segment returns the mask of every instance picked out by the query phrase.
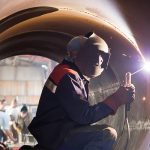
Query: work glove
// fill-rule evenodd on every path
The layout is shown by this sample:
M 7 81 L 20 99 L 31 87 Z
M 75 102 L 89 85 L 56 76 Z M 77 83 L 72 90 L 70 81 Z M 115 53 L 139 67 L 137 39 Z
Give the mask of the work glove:
M 126 104 L 130 104 L 135 98 L 135 88 L 133 84 L 131 84 L 131 85 L 127 87 L 121 86 L 119 88 L 116 92 L 104 100 L 103 102 L 107 105 L 112 109 L 114 113 L 116 112 L 119 106 Z

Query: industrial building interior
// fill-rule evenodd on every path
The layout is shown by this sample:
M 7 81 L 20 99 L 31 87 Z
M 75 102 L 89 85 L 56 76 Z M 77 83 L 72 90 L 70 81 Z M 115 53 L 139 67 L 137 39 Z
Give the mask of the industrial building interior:
M 0 5 L 1 10 L 0 17 L 0 98 L 6 98 L 8 106 L 11 102 L 11 100 L 17 97 L 19 105 L 26 104 L 32 108 L 37 107 L 39 98 L 43 87 L 46 80 L 52 70 L 57 63 L 61 62 L 66 54 L 66 45 L 72 37 L 85 34 L 91 30 L 101 36 L 108 44 L 111 51 L 111 56 L 108 69 L 99 77 L 91 80 L 90 87 L 90 93 L 89 93 L 91 105 L 103 100 L 108 96 L 115 92 L 119 85 L 123 83 L 126 72 L 133 72 L 132 81 L 136 89 L 136 97 L 131 107 L 129 114 L 129 122 L 131 133 L 131 137 L 128 144 L 128 150 L 146 150 L 150 149 L 150 91 L 150 74 L 143 69 L 144 64 L 150 59 L 150 29 L 150 12 L 149 10 L 150 2 L 145 0 L 142 1 L 138 0 L 125 0 L 91 0 L 76 1 L 70 0 L 45 0 L 47 1 L 39 0 L 1 0 Z M 121 134 L 124 121 L 124 110 L 122 106 L 113 117 L 111 116 L 98 122 L 100 124 L 106 123 L 109 124 L 116 129 L 119 134 Z M 119 140 L 115 150 L 123 150 L 125 146 L 127 138 L 127 130 L 125 127 L 125 131 Z M 33 115 L 35 114 L 35 110 L 33 109 Z

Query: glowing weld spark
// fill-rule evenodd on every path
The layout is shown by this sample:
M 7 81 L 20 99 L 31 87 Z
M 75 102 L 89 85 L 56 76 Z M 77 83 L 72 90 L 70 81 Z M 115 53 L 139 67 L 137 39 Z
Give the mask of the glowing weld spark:
M 136 71 L 131 74 L 132 75 L 136 74 L 141 71 L 144 70 L 148 72 L 150 72 L 150 62 L 145 62 L 143 67 Z

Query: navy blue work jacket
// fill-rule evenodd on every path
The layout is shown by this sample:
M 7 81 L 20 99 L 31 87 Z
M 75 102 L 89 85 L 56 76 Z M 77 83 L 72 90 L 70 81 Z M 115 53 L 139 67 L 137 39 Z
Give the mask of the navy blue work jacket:
M 112 114 L 112 109 L 102 102 L 100 102 L 95 105 L 91 106 L 88 100 L 88 82 L 83 76 L 77 67 L 73 63 L 66 61 L 68 60 L 63 60 L 63 62 L 56 66 L 48 78 L 43 89 L 40 99 L 36 115 L 29 126 L 29 130 L 34 136 L 38 142 L 40 146 L 48 150 L 56 150 L 63 141 L 65 137 L 72 129 L 80 126 L 89 125 L 98 121 L 111 114 Z

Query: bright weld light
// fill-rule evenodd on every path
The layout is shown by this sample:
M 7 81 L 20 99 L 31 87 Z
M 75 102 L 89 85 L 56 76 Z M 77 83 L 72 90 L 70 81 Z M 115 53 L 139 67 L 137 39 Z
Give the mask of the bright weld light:
M 142 71 L 143 70 L 148 71 L 146 72 L 150 72 L 150 62 L 146 61 L 148 62 L 145 62 L 143 67 L 132 73 L 131 75 L 137 74 L 137 73 Z
M 143 69 L 146 71 L 150 72 L 150 62 L 145 62 Z

